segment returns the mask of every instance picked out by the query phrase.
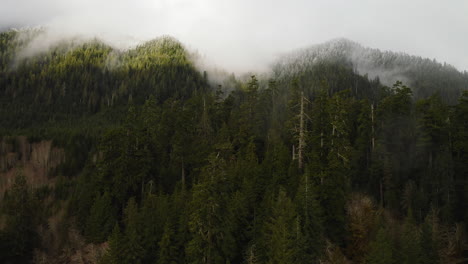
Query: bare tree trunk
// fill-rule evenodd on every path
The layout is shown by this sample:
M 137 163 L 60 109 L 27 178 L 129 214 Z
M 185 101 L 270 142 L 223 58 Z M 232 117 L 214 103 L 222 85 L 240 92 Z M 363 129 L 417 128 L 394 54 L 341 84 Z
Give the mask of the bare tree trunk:
M 372 102 L 371 107 L 371 136 L 372 150 L 374 150 L 375 146 L 375 133 L 374 129 L 375 131 L 374 120 L 374 105 Z
M 304 94 L 305 93 L 301 92 L 301 96 L 300 115 L 300 124 L 298 152 L 298 165 L 299 169 L 303 169 L 303 154 L 305 146 L 305 131 L 304 121 L 305 123 L 304 117 L 305 113 L 304 112 Z

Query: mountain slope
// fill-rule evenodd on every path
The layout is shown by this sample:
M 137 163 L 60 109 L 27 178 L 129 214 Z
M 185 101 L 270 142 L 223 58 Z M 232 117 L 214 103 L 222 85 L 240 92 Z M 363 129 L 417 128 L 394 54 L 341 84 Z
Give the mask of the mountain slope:
M 359 74 L 344 54 L 348 44 L 323 45 L 323 51 L 290 59 L 279 68 L 274 79 L 251 77 L 241 82 L 231 75 L 232 91 L 211 87 L 193 66 L 182 44 L 169 37 L 160 38 L 127 51 L 117 50 L 97 40 L 83 41 L 68 40 L 33 56 L 18 56 L 30 44 L 28 36 L 19 37 L 13 32 L 2 36 L 2 62 L 0 99 L 0 263 L 330 263 L 461 263 L 467 259 L 468 249 L 464 227 L 468 221 L 468 163 L 468 91 L 464 92 L 457 105 L 449 106 L 437 95 L 415 101 L 410 88 L 399 82 L 390 88 Z
M 27 128 L 44 122 L 69 120 L 97 113 L 103 110 L 124 106 L 130 103 L 141 104 L 152 95 L 161 103 L 169 97 L 187 98 L 193 91 L 206 86 L 204 80 L 189 59 L 188 54 L 180 42 L 170 37 L 162 37 L 125 51 L 118 50 L 96 39 L 85 41 L 64 40 L 47 50 L 34 55 L 23 57 L 22 53 L 34 37 L 35 31 L 27 34 L 17 31 L 0 33 L 0 113 L 3 128 Z
M 461 91 L 468 88 L 468 73 L 459 71 L 449 64 L 442 64 L 436 61 L 406 54 L 387 51 L 381 51 L 377 49 L 367 48 L 355 42 L 344 39 L 337 39 L 322 44 L 316 45 L 290 53 L 280 58 L 273 67 L 274 73 L 277 78 L 289 78 L 292 76 L 299 76 L 303 75 L 311 68 L 326 64 L 330 65 L 339 65 L 348 68 L 361 75 L 366 75 L 371 79 L 377 78 L 385 85 L 390 86 L 398 80 L 402 81 L 413 88 L 413 93 L 416 98 L 424 98 L 436 92 L 440 93 L 443 98 L 449 102 L 454 103 L 460 95 Z

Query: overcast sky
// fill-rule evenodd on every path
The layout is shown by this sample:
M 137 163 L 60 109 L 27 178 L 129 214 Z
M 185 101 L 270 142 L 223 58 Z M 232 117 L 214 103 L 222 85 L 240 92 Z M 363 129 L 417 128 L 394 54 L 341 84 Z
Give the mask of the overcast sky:
M 263 67 L 278 54 L 341 37 L 348 38 L 369 47 L 408 53 L 449 63 L 461 70 L 468 70 L 468 0 L 276 0 L 0 0 L 0 28 L 28 26 L 45 26 L 61 34 L 76 34 L 97 35 L 121 44 L 131 39 L 142 40 L 150 39 L 162 35 L 171 35 L 177 38 L 190 48 L 196 50 L 218 65 L 233 71 L 258 69 Z

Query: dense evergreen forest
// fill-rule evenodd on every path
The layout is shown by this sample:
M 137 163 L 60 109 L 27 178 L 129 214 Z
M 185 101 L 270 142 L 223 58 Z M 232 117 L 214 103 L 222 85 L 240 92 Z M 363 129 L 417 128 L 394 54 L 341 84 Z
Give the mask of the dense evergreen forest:
M 183 45 L 171 37 L 162 37 L 125 51 L 116 49 L 96 39 L 88 41 L 67 40 L 33 56 L 21 57 L 21 52 L 41 30 L 7 31 L 0 34 L 0 167 L 3 174 L 13 169 L 7 161 L 8 153 L 20 152 L 20 136 L 26 136 L 29 142 L 52 140 L 54 147 L 65 150 L 62 162 L 48 172 L 49 183 L 34 187 L 29 182 L 34 175 L 26 175 L 17 162 L 14 181 L 0 199 L 0 263 L 204 263 L 208 264 L 247 263 L 379 263 L 468 263 L 468 242 L 466 228 L 468 219 L 468 76 L 447 65 L 402 54 L 370 52 L 383 66 L 395 69 L 403 60 L 407 65 L 404 79 L 389 86 L 382 84 L 379 79 L 360 73 L 358 65 L 334 52 L 356 44 L 339 41 L 299 52 L 278 61 L 269 76 L 252 75 L 245 79 L 231 76 L 231 89 L 210 81 L 210 73 L 197 68 Z M 77 259 L 77 253 L 91 247 L 93 258 Z

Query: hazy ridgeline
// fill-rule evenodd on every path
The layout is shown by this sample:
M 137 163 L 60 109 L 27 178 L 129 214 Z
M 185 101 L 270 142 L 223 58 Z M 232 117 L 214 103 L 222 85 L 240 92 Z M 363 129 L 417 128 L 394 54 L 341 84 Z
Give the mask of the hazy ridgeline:
M 173 37 L 163 37 L 124 50 L 96 39 L 63 39 L 49 43 L 41 42 L 43 29 L 25 31 L 9 31 L 0 34 L 0 190 L 2 194 L 0 225 L 0 261 L 7 263 L 64 263 L 82 261 L 106 263 L 461 263 L 467 259 L 466 224 L 468 220 L 468 75 L 449 65 L 418 57 L 366 48 L 356 43 L 341 39 L 299 50 L 276 59 L 269 71 L 241 76 L 211 69 Z

